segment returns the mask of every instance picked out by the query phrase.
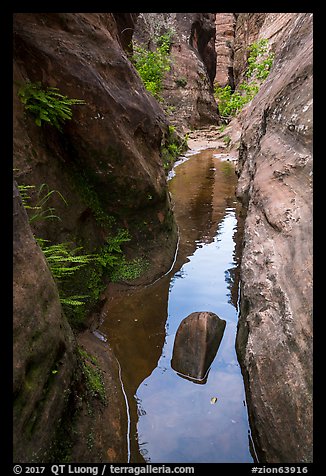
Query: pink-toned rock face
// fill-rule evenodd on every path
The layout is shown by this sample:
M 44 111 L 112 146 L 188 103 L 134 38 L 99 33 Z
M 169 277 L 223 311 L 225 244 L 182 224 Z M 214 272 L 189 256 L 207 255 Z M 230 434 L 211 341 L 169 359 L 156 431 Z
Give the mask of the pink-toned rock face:
M 300 463 L 312 461 L 312 48 L 312 13 L 162 13 L 158 14 L 98 13 L 19 13 L 14 15 L 14 168 L 18 183 L 38 185 L 46 183 L 65 197 L 68 207 L 61 201 L 52 204 L 61 220 L 39 222 L 32 231 L 15 186 L 14 191 L 14 444 L 16 462 L 29 462 L 45 455 L 53 440 L 55 428 L 65 408 L 64 393 L 70 387 L 76 368 L 74 337 L 62 313 L 57 289 L 44 258 L 33 237 L 33 233 L 56 242 L 80 240 L 92 249 L 104 243 L 108 229 L 98 221 L 94 203 L 107 215 L 113 215 L 121 226 L 134 232 L 135 241 L 153 256 L 151 266 L 159 275 L 170 266 L 175 250 L 176 234 L 160 151 L 169 126 L 162 108 L 145 89 L 128 57 L 134 25 L 137 17 L 136 36 L 147 43 L 153 33 L 162 34 L 171 28 L 176 36 L 171 48 L 171 71 L 165 76 L 162 94 L 172 122 L 181 130 L 217 123 L 219 119 L 212 89 L 214 80 L 222 85 L 242 82 L 245 71 L 249 44 L 260 38 L 267 38 L 275 55 L 273 68 L 258 94 L 237 118 L 238 136 L 242 127 L 239 153 L 237 194 L 247 209 L 241 267 L 241 309 L 237 338 L 237 351 L 245 378 L 249 416 L 260 462 Z M 181 324 L 176 335 L 172 367 L 182 375 L 203 383 L 223 335 L 225 322 L 212 313 L 192 313 Z M 84 100 L 87 104 L 73 108 L 73 120 L 65 125 L 63 134 L 47 125 L 40 129 L 24 111 L 16 90 L 27 81 L 58 87 L 63 95 Z M 110 446 L 108 439 L 122 437 L 124 399 L 112 393 L 110 403 L 117 411 L 99 445 L 110 461 L 121 461 L 118 442 Z M 100 351 L 110 388 L 119 387 L 117 368 L 112 355 L 108 358 Z M 98 352 L 97 345 L 85 337 L 80 341 Z M 76 458 L 86 457 L 82 444 L 75 449 Z
M 283 24 L 282 31 L 278 31 L 276 54 L 273 67 L 269 76 L 252 102 L 240 115 L 243 126 L 240 148 L 238 172 L 239 178 L 237 194 L 247 205 L 241 273 L 241 313 L 237 343 L 238 352 L 246 375 L 249 399 L 248 406 L 261 460 L 268 462 L 304 462 L 312 460 L 312 73 L 312 14 L 298 13 Z
M 216 13 L 216 17 L 215 21 L 216 27 L 215 48 L 216 54 L 216 71 L 214 83 L 217 83 L 221 88 L 229 84 L 232 88 L 234 87 L 233 68 L 234 45 L 236 21 L 235 13 Z
M 209 369 L 215 357 L 222 339 L 226 323 L 215 314 L 211 312 L 194 312 L 182 320 L 178 328 L 175 338 L 171 363 L 172 368 L 183 377 L 188 378 L 197 383 L 205 383 Z

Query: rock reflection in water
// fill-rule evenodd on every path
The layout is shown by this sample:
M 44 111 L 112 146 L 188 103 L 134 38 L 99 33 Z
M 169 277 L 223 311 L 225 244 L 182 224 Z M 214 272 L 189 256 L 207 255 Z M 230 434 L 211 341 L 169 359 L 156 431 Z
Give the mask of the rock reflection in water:
M 106 337 L 121 365 L 122 377 L 130 408 L 130 431 L 131 463 L 148 462 L 252 462 L 248 446 L 248 424 L 246 410 L 243 405 L 244 395 L 243 381 L 236 357 L 234 344 L 237 320 L 236 309 L 229 301 L 231 283 L 225 282 L 225 270 L 235 267 L 233 237 L 236 227 L 235 209 L 237 205 L 235 197 L 236 175 L 230 173 L 219 159 L 213 157 L 214 150 L 204 150 L 176 168 L 176 174 L 168 184 L 174 203 L 174 211 L 180 234 L 178 253 L 172 270 L 152 286 L 112 295 L 110 288 L 107 293 L 108 300 L 103 310 L 100 330 Z M 170 365 L 175 334 L 182 319 L 197 309 L 209 310 L 223 317 L 227 323 L 218 352 L 213 362 L 205 385 L 196 385 L 177 375 Z M 211 398 L 218 396 L 216 405 L 211 405 Z

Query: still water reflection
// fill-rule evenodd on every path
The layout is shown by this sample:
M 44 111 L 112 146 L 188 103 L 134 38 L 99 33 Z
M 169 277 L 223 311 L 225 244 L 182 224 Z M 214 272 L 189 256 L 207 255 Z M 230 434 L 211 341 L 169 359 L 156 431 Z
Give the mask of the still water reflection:
M 248 437 L 249 429 L 242 376 L 235 352 L 235 340 L 237 320 L 237 303 L 235 245 L 234 237 L 237 229 L 235 192 L 236 180 L 233 165 L 229 162 L 214 158 L 214 150 L 204 150 L 177 167 L 175 176 L 169 181 L 169 188 L 173 198 L 180 237 L 178 252 L 173 269 L 165 276 L 151 286 L 136 290 L 132 290 L 108 301 L 104 313 L 105 318 L 99 330 L 106 335 L 121 365 L 122 377 L 130 408 L 130 462 L 170 463 L 211 462 L 252 462 Z M 195 311 L 212 311 L 227 322 L 224 335 L 205 384 L 200 385 L 179 376 L 171 367 L 172 350 L 176 331 L 183 318 Z

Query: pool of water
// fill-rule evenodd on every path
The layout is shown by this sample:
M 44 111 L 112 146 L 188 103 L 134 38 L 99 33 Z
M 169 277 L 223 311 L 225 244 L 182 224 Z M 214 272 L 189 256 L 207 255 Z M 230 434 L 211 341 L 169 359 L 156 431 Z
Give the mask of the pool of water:
M 235 350 L 235 340 L 238 315 L 237 310 L 237 278 L 236 239 L 238 231 L 237 222 L 237 202 L 235 196 L 236 179 L 233 164 L 216 155 L 215 150 L 204 150 L 179 165 L 169 182 L 180 238 L 175 262 L 170 272 L 152 285 L 139 289 L 131 290 L 108 300 L 104 312 L 104 319 L 99 329 L 107 338 L 121 366 L 121 376 L 128 401 L 129 425 L 127 434 L 130 462 L 175 463 L 234 462 L 253 462 L 249 447 L 250 434 L 243 381 Z M 172 353 L 175 335 L 180 322 L 189 314 L 198 311 L 212 311 L 227 322 L 224 335 L 204 385 L 183 378 L 171 368 Z

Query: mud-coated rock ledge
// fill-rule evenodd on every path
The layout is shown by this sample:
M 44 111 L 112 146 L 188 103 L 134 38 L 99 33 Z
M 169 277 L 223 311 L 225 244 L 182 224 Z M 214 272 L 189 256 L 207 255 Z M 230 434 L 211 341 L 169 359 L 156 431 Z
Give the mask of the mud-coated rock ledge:
M 241 272 L 241 314 L 238 327 L 237 350 L 245 378 L 249 415 L 260 461 L 291 463 L 312 461 L 312 13 L 294 14 L 283 30 L 283 35 L 279 36 L 273 68 L 267 80 L 247 110 L 242 112 L 243 130 L 240 147 L 238 171 L 239 179 L 237 194 L 247 206 Z

